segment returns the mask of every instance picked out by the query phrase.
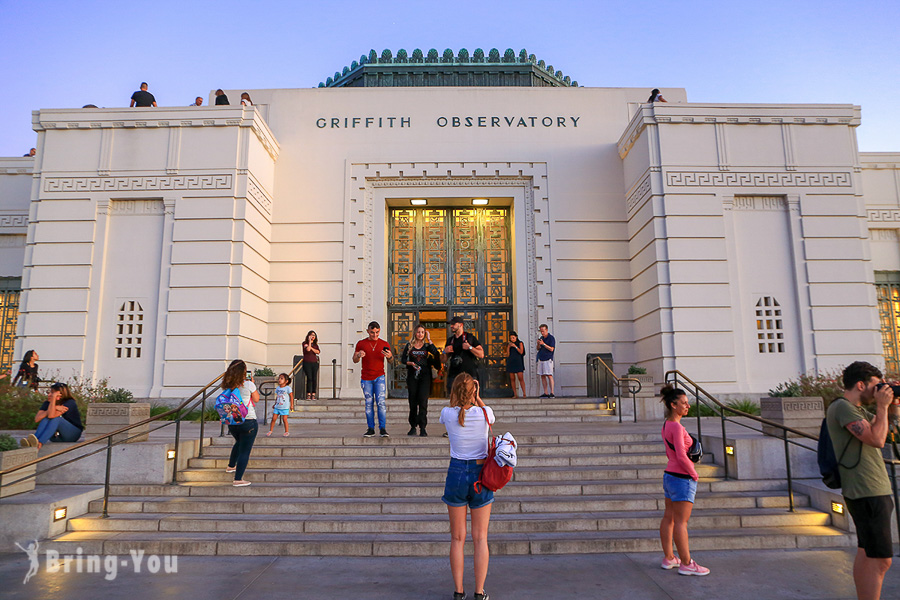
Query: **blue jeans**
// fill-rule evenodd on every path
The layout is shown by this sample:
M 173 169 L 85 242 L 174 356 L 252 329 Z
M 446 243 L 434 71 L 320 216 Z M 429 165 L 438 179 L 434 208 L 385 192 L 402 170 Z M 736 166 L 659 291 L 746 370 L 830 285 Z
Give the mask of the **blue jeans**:
M 61 416 L 52 418 L 44 418 L 39 422 L 35 432 L 35 435 L 40 443 L 44 445 L 47 441 L 60 442 L 76 442 L 81 436 L 82 430 L 69 422 L 64 417 Z
M 383 375 L 372 381 L 361 380 L 361 385 L 365 399 L 365 410 L 368 429 L 374 429 L 374 416 L 373 403 L 377 405 L 379 428 L 386 429 L 386 377 Z
M 228 425 L 229 433 L 235 438 L 235 442 L 231 451 L 228 466 L 236 468 L 235 475 L 235 481 L 242 480 L 244 473 L 249 461 L 251 450 L 258 432 L 258 421 L 255 419 L 247 419 L 243 423 L 236 425 Z

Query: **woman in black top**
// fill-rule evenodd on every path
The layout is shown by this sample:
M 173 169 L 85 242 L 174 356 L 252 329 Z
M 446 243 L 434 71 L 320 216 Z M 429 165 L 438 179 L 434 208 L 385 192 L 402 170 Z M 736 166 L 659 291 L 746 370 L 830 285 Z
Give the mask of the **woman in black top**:
M 38 366 L 36 361 L 39 360 L 38 352 L 29 349 L 25 354 L 21 363 L 18 371 L 12 383 L 14 385 L 18 385 L 22 387 L 29 387 L 34 390 L 38 390 L 38 384 L 40 380 L 38 376 Z
M 49 440 L 55 442 L 76 442 L 81 436 L 83 429 L 80 413 L 66 383 L 54 383 L 48 391 L 47 400 L 43 403 L 35 417 L 35 421 L 38 425 L 36 432 L 21 440 L 20 445 L 40 447 Z
M 431 341 L 429 334 L 423 325 L 419 324 L 415 327 L 413 340 L 406 345 L 401 357 L 401 362 L 407 366 L 407 382 L 409 409 L 409 421 L 411 428 L 407 435 L 414 436 L 418 425 L 420 437 L 427 437 L 427 410 L 429 395 L 432 384 L 432 365 L 440 365 L 440 353 Z
M 303 361 L 302 368 L 305 376 L 306 384 L 306 400 L 315 400 L 318 386 L 319 358 L 320 351 L 317 341 L 317 333 L 310 329 L 302 345 L 303 357 Z
M 520 341 L 515 331 L 511 332 L 508 344 L 508 356 L 506 362 L 506 366 L 510 379 L 510 385 L 512 389 L 514 398 L 518 397 L 516 383 L 517 378 L 522 390 L 522 398 L 527 397 L 524 376 L 524 360 L 525 348 L 524 343 Z

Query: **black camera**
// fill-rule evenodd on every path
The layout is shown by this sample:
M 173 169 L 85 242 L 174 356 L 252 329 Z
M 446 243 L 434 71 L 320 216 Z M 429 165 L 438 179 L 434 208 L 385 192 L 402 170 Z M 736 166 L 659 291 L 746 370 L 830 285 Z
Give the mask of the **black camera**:
M 895 399 L 900 399 L 900 385 L 894 385 L 882 382 L 876 385 L 876 390 L 879 390 L 886 386 L 890 385 L 894 395 Z

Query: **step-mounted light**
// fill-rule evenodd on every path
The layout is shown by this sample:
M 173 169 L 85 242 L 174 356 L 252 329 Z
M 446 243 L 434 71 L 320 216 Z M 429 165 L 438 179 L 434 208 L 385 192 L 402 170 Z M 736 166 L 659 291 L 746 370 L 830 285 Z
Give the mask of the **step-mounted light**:
M 725 447 L 725 451 L 727 455 L 734 455 L 735 451 L 735 450 L 734 446 L 726 445 Z
M 841 503 L 832 501 L 831 506 L 832 511 L 836 514 L 843 514 L 844 512 L 844 505 Z
M 67 507 L 63 506 L 65 507 L 60 507 L 53 510 L 53 521 L 56 522 L 65 519 L 67 515 Z
M 173 449 L 171 450 L 167 450 L 167 460 L 171 460 L 175 459 L 176 453 L 177 452 Z

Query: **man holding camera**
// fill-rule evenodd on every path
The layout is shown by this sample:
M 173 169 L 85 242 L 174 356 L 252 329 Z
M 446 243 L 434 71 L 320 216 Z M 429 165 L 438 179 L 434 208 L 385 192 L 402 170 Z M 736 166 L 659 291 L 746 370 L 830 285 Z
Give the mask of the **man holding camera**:
M 361 385 L 365 399 L 365 410 L 367 422 L 367 429 L 363 437 L 374 437 L 374 409 L 377 405 L 378 419 L 381 437 L 389 437 L 386 428 L 386 381 L 384 363 L 385 358 L 393 364 L 393 355 L 389 344 L 379 338 L 380 326 L 378 322 L 372 320 L 367 327 L 368 337 L 359 341 L 356 345 L 352 359 L 354 363 L 362 362 Z
M 477 367 L 477 361 L 484 357 L 484 350 L 481 344 L 474 335 L 466 332 L 464 320 L 458 316 L 454 316 L 449 322 L 452 335 L 448 340 L 443 351 L 443 359 L 447 366 L 446 384 L 448 393 L 452 389 L 453 379 L 461 373 L 467 373 L 477 380 L 479 379 Z
M 539 328 L 540 336 L 537 341 L 537 353 L 536 357 L 538 369 L 538 374 L 541 379 L 543 393 L 539 398 L 555 398 L 554 389 L 554 366 L 553 359 L 555 350 L 556 342 L 555 338 L 549 332 L 547 324 L 541 324 Z
M 827 426 L 838 461 L 844 499 L 857 530 L 858 546 L 853 572 L 857 595 L 860 600 L 876 600 L 880 598 L 883 579 L 892 562 L 891 514 L 893 510 L 892 489 L 880 449 L 884 447 L 889 429 L 888 407 L 895 401 L 892 387 L 884 383 L 881 371 L 867 362 L 857 361 L 847 366 L 842 373 L 844 396 L 833 401 L 827 410 Z M 874 407 L 874 418 L 865 410 L 863 406 Z

